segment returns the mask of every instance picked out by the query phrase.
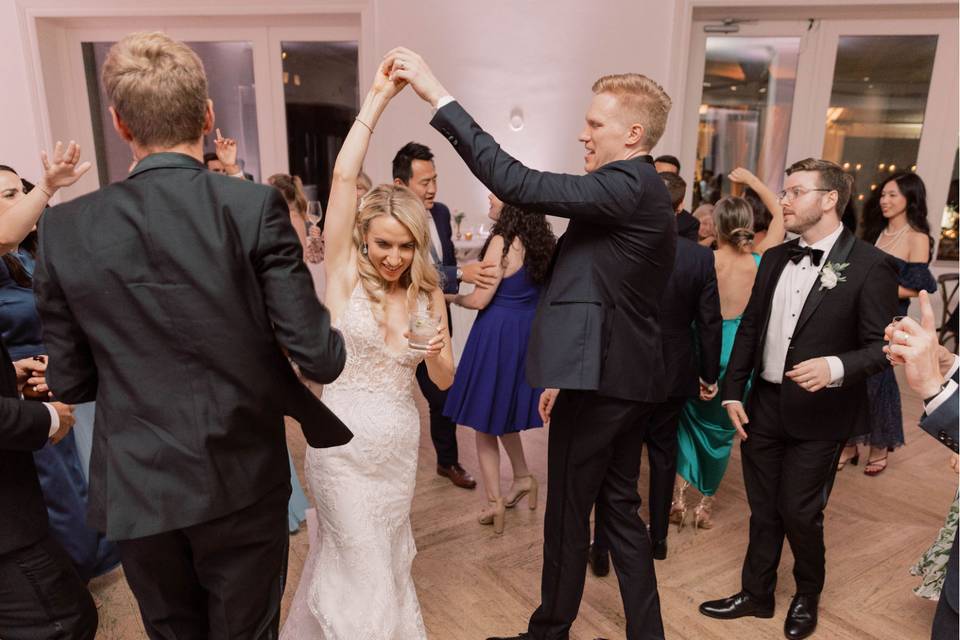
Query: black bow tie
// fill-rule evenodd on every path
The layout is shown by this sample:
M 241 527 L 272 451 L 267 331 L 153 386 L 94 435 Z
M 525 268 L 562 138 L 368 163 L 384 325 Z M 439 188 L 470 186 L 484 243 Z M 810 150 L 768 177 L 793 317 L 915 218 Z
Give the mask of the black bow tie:
M 808 246 L 802 247 L 798 245 L 791 245 L 789 249 L 789 259 L 795 264 L 797 264 L 806 256 L 810 258 L 811 262 L 814 266 L 819 266 L 824 254 L 824 250 L 814 249 Z

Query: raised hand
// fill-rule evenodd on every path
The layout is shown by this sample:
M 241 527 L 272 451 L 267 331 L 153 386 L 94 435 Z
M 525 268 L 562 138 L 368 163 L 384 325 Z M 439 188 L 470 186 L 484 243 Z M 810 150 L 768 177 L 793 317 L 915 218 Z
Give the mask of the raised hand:
M 65 150 L 62 141 L 57 141 L 51 159 L 45 150 L 41 150 L 41 161 L 45 172 L 37 185 L 50 197 L 57 189 L 72 185 L 89 170 L 92 165 L 89 161 L 78 164 L 81 156 L 81 147 L 75 142 L 70 140 Z
M 382 95 L 388 99 L 392 99 L 397 94 L 407 85 L 407 81 L 400 78 L 395 78 L 391 77 L 391 68 L 386 59 L 381 62 L 381 63 L 375 75 L 372 90 Z
M 759 179 L 754 174 L 745 168 L 739 167 L 733 170 L 729 175 L 730 180 L 734 182 L 750 185 Z
M 440 98 L 448 94 L 420 55 L 404 47 L 399 47 L 388 52 L 384 58 L 381 67 L 388 71 L 391 80 L 402 80 L 408 82 L 422 99 L 435 106 Z
M 223 164 L 228 174 L 234 174 L 238 172 L 239 168 L 237 164 L 237 143 L 235 139 L 222 137 L 220 129 L 216 128 L 216 139 L 214 140 L 217 157 Z

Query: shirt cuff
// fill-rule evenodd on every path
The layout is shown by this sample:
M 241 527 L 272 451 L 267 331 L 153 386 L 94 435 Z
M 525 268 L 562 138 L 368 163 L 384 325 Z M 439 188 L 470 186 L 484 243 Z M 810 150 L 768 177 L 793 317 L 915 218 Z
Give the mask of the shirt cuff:
M 959 385 L 951 379 L 947 383 L 943 390 L 931 400 L 925 404 L 924 409 L 927 416 L 931 415 L 933 413 L 944 403 L 951 398 L 952 394 L 956 393 Z
M 844 367 L 842 362 L 838 356 L 825 356 L 829 367 L 830 375 L 830 382 L 827 386 L 827 388 L 833 388 L 842 386 L 844 375 Z
M 733 403 L 742 404 L 742 402 L 738 400 L 726 400 L 721 402 L 721 406 L 725 407 L 726 406 Z
M 960 367 L 960 356 L 955 355 L 953 363 L 951 367 L 944 377 L 944 378 L 948 380 L 952 378 Z
M 56 410 L 51 403 L 43 403 L 47 408 L 50 413 L 51 419 L 51 424 L 49 433 L 48 437 L 51 437 L 59 431 L 60 425 L 60 421 L 59 416 Z
M 433 110 L 434 113 L 441 108 L 455 101 L 455 99 L 450 95 L 445 95 L 438 99 L 437 103 Z
M 234 173 L 227 174 L 229 177 L 246 179 L 243 171 L 241 169 L 241 171 Z

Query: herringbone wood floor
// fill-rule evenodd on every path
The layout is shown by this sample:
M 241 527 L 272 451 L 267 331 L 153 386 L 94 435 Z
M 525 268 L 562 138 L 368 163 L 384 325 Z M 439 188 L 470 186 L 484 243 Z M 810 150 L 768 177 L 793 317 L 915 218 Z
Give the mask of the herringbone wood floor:
M 821 604 L 818 637 L 831 640 L 907 640 L 928 638 L 935 604 L 916 597 L 911 591 L 918 581 L 907 570 L 934 539 L 957 488 L 957 477 L 949 470 L 947 450 L 916 428 L 920 402 L 903 384 L 907 446 L 890 456 L 890 468 L 876 479 L 862 475 L 862 465 L 840 472 L 826 513 L 827 583 Z M 533 512 L 522 507 L 509 512 L 503 537 L 474 522 L 483 493 L 458 489 L 434 473 L 434 455 L 424 421 L 417 489 L 411 516 L 419 552 L 413 573 L 430 637 L 439 640 L 475 640 L 525 629 L 525 621 L 538 602 L 543 506 Z M 668 559 L 656 564 L 667 639 L 762 639 L 782 637 L 782 620 L 793 588 L 789 547 L 785 547 L 777 595 L 778 609 L 774 620 L 745 619 L 726 622 L 701 617 L 695 608 L 701 600 L 732 594 L 739 588 L 740 565 L 746 543 L 747 511 L 737 446 L 714 513 L 717 526 L 710 531 L 670 530 Z M 599 579 L 588 574 L 580 615 L 572 630 L 573 639 L 624 638 L 624 622 L 615 575 Z M 120 571 L 94 581 L 92 588 L 102 602 L 98 640 L 129 640 L 145 637 L 135 604 Z M 284 604 L 287 608 L 298 583 L 309 536 L 305 529 L 291 538 L 290 572 Z M 541 430 L 524 434 L 527 457 L 542 486 L 545 482 L 546 433 Z M 477 471 L 471 430 L 460 429 L 461 462 L 472 471 Z M 287 432 L 297 466 L 302 470 L 304 443 L 294 424 Z M 503 460 L 504 486 L 508 484 L 508 464 Z M 645 495 L 647 482 L 643 478 L 640 491 Z

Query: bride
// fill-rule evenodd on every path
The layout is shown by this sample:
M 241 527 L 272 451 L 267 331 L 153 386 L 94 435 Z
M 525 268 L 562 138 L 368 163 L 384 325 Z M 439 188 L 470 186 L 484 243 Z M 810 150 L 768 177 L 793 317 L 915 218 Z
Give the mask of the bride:
M 403 81 L 391 82 L 382 65 L 338 156 L 335 164 L 325 226 L 326 304 L 347 345 L 347 363 L 339 379 L 324 388 L 324 401 L 349 427 L 355 436 L 349 444 L 334 449 L 307 449 L 305 469 L 317 510 L 320 533 L 308 558 L 282 637 L 292 640 L 406 640 L 427 638 L 411 574 L 412 561 L 416 552 L 410 521 L 420 437 L 420 421 L 413 394 L 416 366 L 425 358 L 430 379 L 443 390 L 452 384 L 454 368 L 439 276 L 429 257 L 429 230 L 426 212 L 417 196 L 403 186 L 379 185 L 363 196 L 357 211 L 356 184 L 371 135 L 384 108 L 403 87 Z M 407 341 L 408 317 L 416 311 L 428 311 L 439 325 L 426 350 L 411 350 Z

